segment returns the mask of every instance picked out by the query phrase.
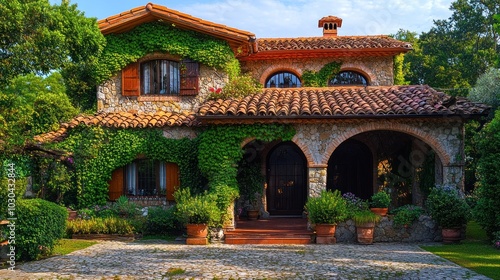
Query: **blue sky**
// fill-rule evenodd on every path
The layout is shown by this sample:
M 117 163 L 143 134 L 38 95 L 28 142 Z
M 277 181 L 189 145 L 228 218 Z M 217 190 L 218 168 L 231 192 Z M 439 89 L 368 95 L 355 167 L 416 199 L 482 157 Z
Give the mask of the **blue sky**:
M 317 26 L 319 19 L 325 16 L 332 15 L 343 18 L 343 24 L 338 35 L 365 35 L 394 34 L 399 28 L 406 29 L 419 33 L 427 31 L 432 27 L 434 19 L 447 19 L 451 14 L 450 7 L 452 0 L 385 0 L 370 1 L 364 0 L 223 0 L 158 0 L 154 1 L 142 0 L 71 0 L 86 16 L 101 19 L 141 6 L 145 6 L 149 2 L 161 5 L 207 20 L 255 33 L 258 38 L 275 37 L 300 37 L 321 36 L 322 32 Z M 53 3 L 60 3 L 60 0 L 49 0 Z

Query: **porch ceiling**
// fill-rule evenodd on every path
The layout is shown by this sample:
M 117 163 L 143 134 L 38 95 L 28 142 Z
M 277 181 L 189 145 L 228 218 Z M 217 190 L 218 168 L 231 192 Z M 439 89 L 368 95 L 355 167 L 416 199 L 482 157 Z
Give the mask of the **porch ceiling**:
M 298 119 L 305 118 L 310 119 L 339 118 L 388 118 L 457 116 L 466 117 L 479 116 L 488 114 L 490 108 L 482 104 L 472 102 L 464 98 L 451 97 L 426 85 L 416 85 L 414 86 L 374 86 L 364 87 L 360 86 L 317 88 L 268 88 L 259 93 L 248 96 L 242 99 L 210 100 L 204 103 L 198 111 L 198 119 L 203 120 L 232 120 L 277 118 L 282 119 L 293 118 Z

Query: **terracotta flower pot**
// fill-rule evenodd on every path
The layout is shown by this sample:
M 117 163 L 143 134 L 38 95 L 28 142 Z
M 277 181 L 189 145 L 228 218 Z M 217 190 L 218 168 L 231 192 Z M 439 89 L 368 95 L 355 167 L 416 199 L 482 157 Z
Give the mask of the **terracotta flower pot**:
M 367 223 L 356 225 L 356 227 L 357 239 L 358 243 L 367 245 L 372 244 L 373 244 L 374 231 L 375 223 L 370 222 L 372 223 Z
M 315 228 L 316 234 L 316 243 L 319 244 L 335 244 L 336 242 L 336 238 L 334 237 L 336 229 L 336 225 L 334 224 L 316 224 Z
M 371 211 L 376 214 L 382 216 L 386 216 L 388 211 L 388 208 L 370 208 Z
M 187 224 L 187 232 L 188 238 L 206 238 L 208 234 L 208 226 L 205 224 Z
M 257 220 L 259 215 L 259 210 L 247 210 L 247 215 L 249 220 Z
M 459 243 L 461 239 L 461 228 L 443 228 L 442 231 L 443 242 L 444 244 L 448 244 Z

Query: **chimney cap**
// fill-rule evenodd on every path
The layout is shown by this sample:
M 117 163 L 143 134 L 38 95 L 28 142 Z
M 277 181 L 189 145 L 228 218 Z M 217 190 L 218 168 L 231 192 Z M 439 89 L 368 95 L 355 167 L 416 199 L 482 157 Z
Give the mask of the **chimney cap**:
M 342 19 L 338 17 L 329 15 L 331 16 L 327 16 L 320 19 L 318 23 L 318 27 L 322 28 L 324 25 L 324 23 L 337 23 L 337 26 L 340 27 L 341 27 L 342 23 Z

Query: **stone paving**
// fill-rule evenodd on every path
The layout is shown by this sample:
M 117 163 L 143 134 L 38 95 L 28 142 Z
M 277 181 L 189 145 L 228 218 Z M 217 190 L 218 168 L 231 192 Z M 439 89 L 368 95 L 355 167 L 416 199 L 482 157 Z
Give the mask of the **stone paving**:
M 0 270 L 0 279 L 156 279 L 490 279 L 420 249 L 416 244 L 378 243 L 371 245 L 341 244 L 329 245 L 237 245 L 213 244 L 206 246 L 190 246 L 150 240 L 135 242 L 118 242 L 104 241 L 83 250 L 77 251 L 65 256 L 59 256 L 39 261 L 27 263 L 17 266 L 15 271 Z

